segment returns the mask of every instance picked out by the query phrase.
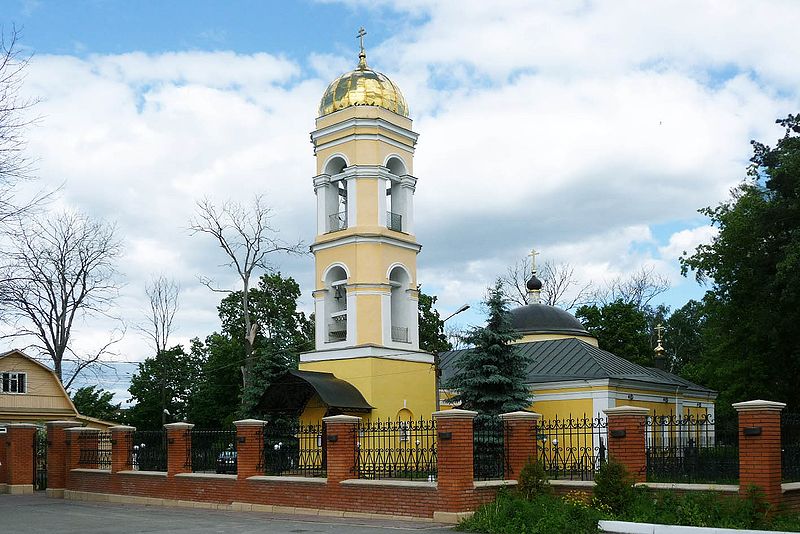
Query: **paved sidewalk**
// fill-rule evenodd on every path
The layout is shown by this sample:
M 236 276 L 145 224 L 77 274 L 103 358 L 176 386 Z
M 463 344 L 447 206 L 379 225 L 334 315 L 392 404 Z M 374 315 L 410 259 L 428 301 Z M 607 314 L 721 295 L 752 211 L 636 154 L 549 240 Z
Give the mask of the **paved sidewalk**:
M 0 531 L 18 534 L 26 533 L 77 534 L 112 533 L 116 534 L 157 533 L 205 534 L 210 533 L 344 533 L 353 534 L 417 532 L 421 534 L 452 532 L 448 527 L 427 522 L 335 518 L 271 514 L 252 512 L 235 512 L 180 508 L 73 501 L 46 498 L 42 492 L 31 495 L 0 495 Z

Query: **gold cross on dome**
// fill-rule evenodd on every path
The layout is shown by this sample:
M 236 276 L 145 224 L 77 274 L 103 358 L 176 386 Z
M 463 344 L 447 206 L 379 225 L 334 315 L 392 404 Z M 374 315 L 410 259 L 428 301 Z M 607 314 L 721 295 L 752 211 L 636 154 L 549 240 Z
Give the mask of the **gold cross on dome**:
M 367 33 L 364 28 L 363 25 L 359 30 L 357 35 L 357 39 L 358 37 L 360 41 L 360 48 L 362 55 L 365 51 L 364 46 L 364 37 Z
M 661 345 L 662 341 L 662 335 L 665 329 L 665 328 L 660 322 L 654 329 L 656 330 L 658 338 L 658 344 Z
M 532 249 L 529 255 L 531 258 L 532 266 L 531 264 L 531 269 L 532 273 L 536 274 L 536 256 L 540 254 L 540 252 L 538 252 L 534 249 Z

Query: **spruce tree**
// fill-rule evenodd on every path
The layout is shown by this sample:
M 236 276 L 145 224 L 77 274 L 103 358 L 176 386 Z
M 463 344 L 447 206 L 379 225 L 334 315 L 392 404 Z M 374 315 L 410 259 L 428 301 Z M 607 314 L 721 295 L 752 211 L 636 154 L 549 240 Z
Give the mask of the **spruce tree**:
M 501 413 L 525 409 L 530 405 L 530 393 L 525 381 L 526 370 L 530 360 L 514 347 L 513 342 L 521 337 L 510 325 L 507 304 L 503 296 L 501 283 L 499 279 L 490 291 L 484 303 L 488 313 L 486 326 L 469 329 L 464 341 L 475 347 L 463 353 L 456 365 L 456 373 L 448 382 L 447 387 L 457 391 L 454 400 L 460 404 L 462 408 L 476 411 L 483 415 L 496 415 Z

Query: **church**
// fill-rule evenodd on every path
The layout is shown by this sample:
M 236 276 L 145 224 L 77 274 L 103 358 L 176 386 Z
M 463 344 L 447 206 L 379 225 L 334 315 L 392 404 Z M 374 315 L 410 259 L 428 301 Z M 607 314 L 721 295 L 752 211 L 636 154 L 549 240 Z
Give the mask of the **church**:
M 311 424 L 325 416 L 341 414 L 356 415 L 370 421 L 430 418 L 432 412 L 453 407 L 448 400 L 453 394 L 443 388 L 465 351 L 448 351 L 437 356 L 419 350 L 417 259 L 421 246 L 414 235 L 414 196 L 418 180 L 414 175 L 413 160 L 418 134 L 413 131 L 408 106 L 399 88 L 387 76 L 368 67 L 362 32 L 357 68 L 332 81 L 322 96 L 311 141 L 317 166 L 312 186 L 316 196 L 316 236 L 311 247 L 315 263 L 314 313 L 315 319 L 315 350 L 301 354 L 298 371 L 291 371 L 267 389 L 260 404 L 261 411 L 290 413 Z M 644 406 L 658 413 L 713 412 L 716 393 L 659 369 L 641 367 L 603 350 L 573 315 L 536 302 L 511 311 L 512 324 L 522 336 L 517 346 L 533 360 L 527 375 L 534 403 L 528 408 L 549 417 L 586 414 L 592 416 L 617 405 Z M 534 272 L 528 287 L 534 297 L 542 287 Z

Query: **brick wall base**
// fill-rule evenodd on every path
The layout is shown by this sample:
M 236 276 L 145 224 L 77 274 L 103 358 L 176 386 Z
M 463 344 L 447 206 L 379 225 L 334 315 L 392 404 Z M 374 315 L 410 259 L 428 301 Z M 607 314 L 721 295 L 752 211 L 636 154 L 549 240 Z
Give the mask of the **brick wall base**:
M 69 472 L 64 498 L 80 500 L 91 494 L 91 500 L 174 506 L 189 506 L 236 510 L 235 506 L 250 506 L 253 511 L 295 512 L 319 515 L 357 516 L 351 514 L 364 514 L 364 518 L 377 515 L 434 519 L 436 513 L 439 521 L 472 510 L 453 511 L 435 482 L 407 482 L 356 480 L 347 480 L 340 483 L 329 483 L 324 478 L 282 477 L 270 477 L 256 476 L 240 480 L 233 475 L 180 474 L 170 478 L 164 473 L 125 471 L 115 473 L 105 470 L 74 469 Z M 470 490 L 470 500 L 475 506 L 494 500 L 501 483 L 490 486 L 480 486 Z

